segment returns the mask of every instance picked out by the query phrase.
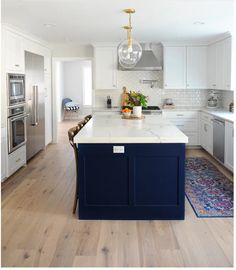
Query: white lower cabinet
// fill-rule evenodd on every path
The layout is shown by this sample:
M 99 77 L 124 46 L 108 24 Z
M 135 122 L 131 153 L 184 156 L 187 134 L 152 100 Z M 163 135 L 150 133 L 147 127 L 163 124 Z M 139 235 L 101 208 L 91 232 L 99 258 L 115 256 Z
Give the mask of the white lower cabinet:
M 7 141 L 6 132 L 6 128 L 1 128 L 1 181 L 4 181 L 5 177 L 6 179 L 7 171 Z
M 225 161 L 224 163 L 227 168 L 232 171 L 233 171 L 234 159 L 234 128 L 233 123 L 226 121 L 225 124 Z
M 18 169 L 26 164 L 26 145 L 23 145 L 23 146 L 19 148 L 10 154 L 8 156 L 8 170 L 7 177 L 8 177 L 18 170 Z
M 213 125 L 212 121 L 211 121 L 213 117 L 206 113 L 202 112 L 201 114 L 200 137 L 200 143 L 202 147 L 212 155 L 213 153 Z
M 167 111 L 169 112 L 164 111 L 162 115 L 166 118 L 178 128 L 188 137 L 189 141 L 187 145 L 190 146 L 198 146 L 199 144 L 199 112 L 197 111 Z

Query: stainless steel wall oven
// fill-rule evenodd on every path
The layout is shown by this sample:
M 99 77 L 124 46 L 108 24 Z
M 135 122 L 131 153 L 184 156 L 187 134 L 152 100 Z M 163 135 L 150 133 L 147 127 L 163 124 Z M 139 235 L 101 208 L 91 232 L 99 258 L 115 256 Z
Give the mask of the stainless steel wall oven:
M 27 115 L 25 107 L 25 104 L 21 104 L 23 105 L 18 105 L 11 107 L 8 108 L 8 152 L 10 153 L 14 151 L 26 143 L 27 139 L 26 132 L 26 119 L 28 115 Z

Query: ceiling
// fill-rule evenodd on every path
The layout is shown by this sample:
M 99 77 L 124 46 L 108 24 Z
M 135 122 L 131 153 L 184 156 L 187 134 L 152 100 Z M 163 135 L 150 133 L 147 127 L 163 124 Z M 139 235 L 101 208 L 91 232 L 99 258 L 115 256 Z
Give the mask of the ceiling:
M 94 42 L 119 42 L 126 38 L 126 32 L 120 27 L 127 24 L 128 16 L 121 10 L 132 7 L 136 9 L 136 13 L 132 16 L 133 31 L 133 35 L 135 39 L 141 42 L 180 41 L 205 41 L 213 39 L 222 34 L 228 31 L 233 32 L 233 4 L 234 0 L 2 0 L 2 22 L 10 24 L 49 42 L 54 43 L 75 43 L 88 44 Z M 53 27 L 47 27 L 43 24 L 53 24 Z M 202 22 L 205 24 L 194 24 L 194 22 Z

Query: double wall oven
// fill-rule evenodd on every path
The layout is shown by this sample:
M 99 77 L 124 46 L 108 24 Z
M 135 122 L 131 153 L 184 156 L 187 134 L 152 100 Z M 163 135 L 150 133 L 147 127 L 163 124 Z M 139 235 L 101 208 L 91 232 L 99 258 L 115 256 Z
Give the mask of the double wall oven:
M 8 131 L 8 152 L 11 153 L 26 143 L 27 138 L 26 133 L 26 118 L 27 118 L 25 98 L 25 75 L 21 74 L 8 74 Z

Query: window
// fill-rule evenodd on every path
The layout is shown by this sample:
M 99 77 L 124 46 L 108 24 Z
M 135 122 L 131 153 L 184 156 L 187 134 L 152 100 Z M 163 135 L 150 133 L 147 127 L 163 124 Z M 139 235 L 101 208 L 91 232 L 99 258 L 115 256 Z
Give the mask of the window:
M 91 66 L 89 67 L 83 67 L 83 105 L 86 106 L 91 106 L 92 104 L 92 77 Z

